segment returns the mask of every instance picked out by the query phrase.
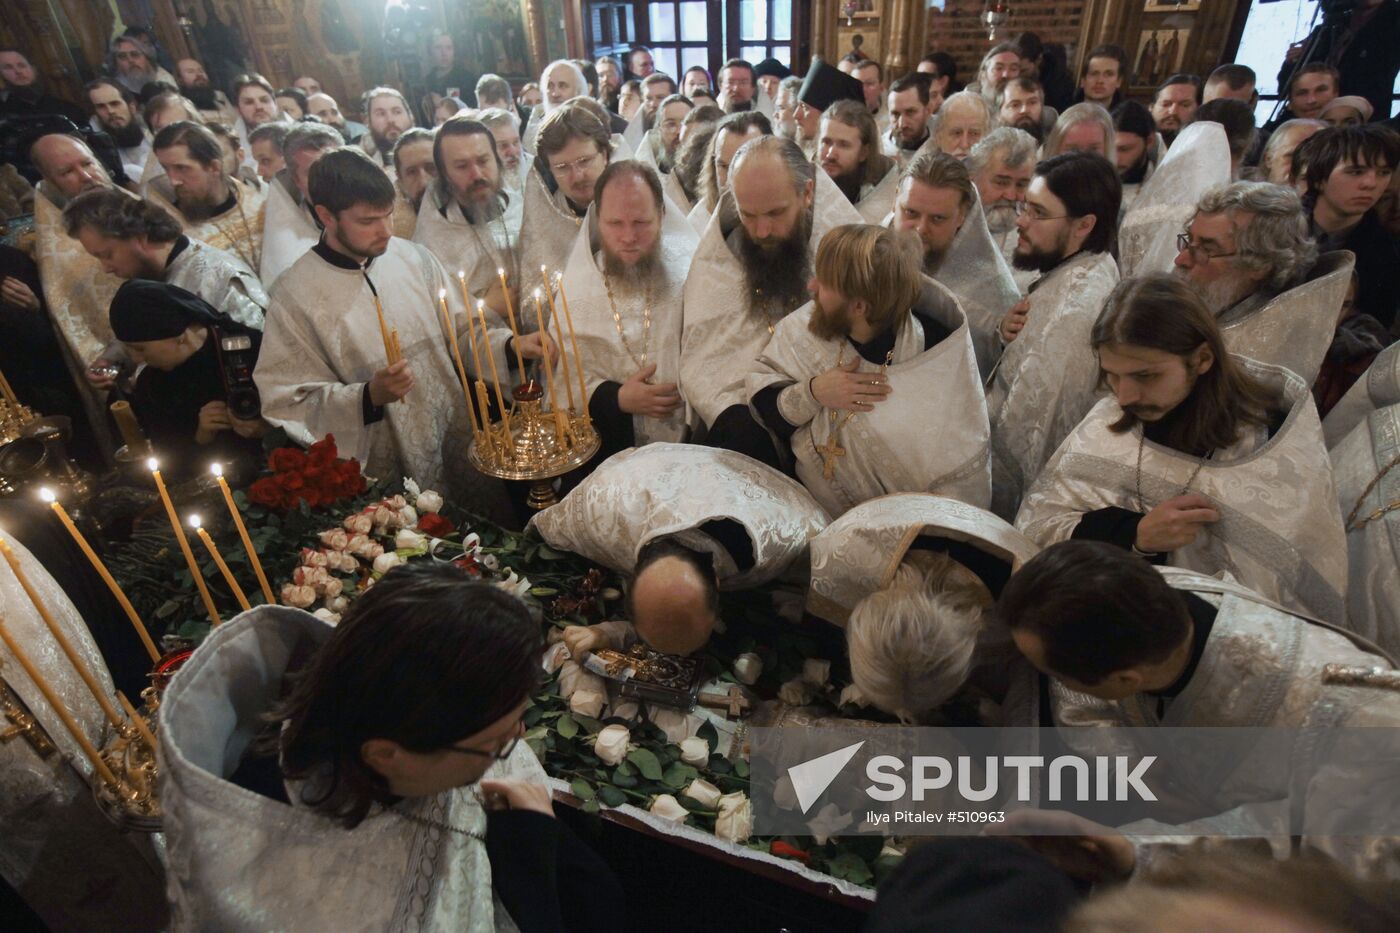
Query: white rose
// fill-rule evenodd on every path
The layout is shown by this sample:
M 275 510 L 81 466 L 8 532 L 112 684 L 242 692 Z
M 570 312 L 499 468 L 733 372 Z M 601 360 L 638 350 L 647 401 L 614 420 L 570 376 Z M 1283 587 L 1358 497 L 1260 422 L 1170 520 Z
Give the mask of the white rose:
M 590 686 L 585 686 L 575 690 L 569 699 L 570 711 L 595 719 L 599 717 L 606 701 L 606 696 L 604 692 Z
M 673 796 L 669 794 L 661 794 L 656 797 L 648 809 L 651 814 L 680 823 L 685 822 L 689 815 L 689 811 Z
M 443 497 L 437 492 L 430 490 L 425 490 L 418 494 L 415 500 L 415 507 L 419 513 L 435 513 L 439 512 L 444 503 Z
M 304 566 L 318 568 L 322 568 L 328 566 L 329 560 L 329 556 L 323 551 L 307 549 L 303 549 L 301 562 Z
M 349 607 L 349 599 L 344 596 L 329 597 L 326 601 L 326 607 L 337 614 L 342 613 Z
M 738 682 L 751 686 L 756 683 L 762 673 L 763 663 L 757 654 L 750 652 L 746 652 L 739 655 L 735 660 L 733 667 L 733 672 Z
M 397 527 L 399 523 L 398 512 L 385 505 L 381 505 L 375 508 L 373 515 L 373 524 L 379 528 L 386 529 Z
M 696 778 L 684 789 L 682 793 L 707 809 L 715 809 L 722 795 L 721 791 L 713 784 L 701 778 Z
M 704 739 L 697 736 L 684 739 L 680 744 L 682 762 L 689 765 L 700 767 L 708 764 L 710 755 L 710 748 L 708 742 Z
M 375 560 L 385 553 L 383 546 L 378 543 L 370 540 L 366 545 L 364 553 L 360 555 L 372 561 Z
M 411 496 L 416 498 L 420 493 L 420 488 L 416 481 L 407 477 L 403 477 L 403 486 L 407 495 Z
M 425 536 L 413 531 L 406 527 L 398 530 L 395 537 L 395 547 L 399 549 L 415 550 L 426 546 L 427 540 Z
M 369 533 L 373 524 L 373 518 L 368 514 L 364 513 L 360 513 L 348 517 L 343 521 L 343 525 L 346 531 L 352 535 L 364 535 Z
M 791 706 L 803 706 L 811 702 L 816 694 L 816 687 L 802 678 L 796 678 L 783 684 L 779 689 L 778 696 L 781 701 Z
M 313 588 L 309 586 L 290 584 L 285 584 L 281 590 L 281 601 L 287 605 L 304 609 L 308 608 L 316 601 L 316 594 Z
M 383 500 L 383 503 L 392 510 L 397 511 L 403 508 L 408 503 L 403 495 L 397 494 Z
M 319 539 L 323 545 L 333 551 L 344 551 L 348 544 L 349 536 L 345 531 L 339 529 L 331 529 L 320 533 Z
M 810 832 L 818 845 L 825 845 L 829 839 L 838 834 L 843 830 L 852 825 L 854 821 L 851 814 L 842 812 L 836 804 L 828 803 L 807 821 Z
M 811 659 L 805 659 L 803 666 L 802 679 L 817 687 L 822 687 L 828 682 L 831 663 L 829 660 Z
M 329 600 L 340 597 L 344 586 L 343 581 L 338 578 L 332 577 L 325 582 L 321 589 L 321 594 Z
M 411 528 L 417 525 L 419 517 L 417 512 L 412 505 L 407 505 L 399 510 L 399 518 L 405 528 Z
M 334 612 L 327 608 L 322 607 L 315 610 L 313 614 L 316 618 L 320 619 L 333 625 L 338 624 L 341 618 L 339 614 Z
M 625 726 L 618 724 L 614 724 L 605 727 L 598 733 L 594 745 L 594 752 L 600 760 L 609 765 L 617 765 L 624 759 L 628 751 L 630 743 L 630 730 Z
M 718 814 L 716 821 L 715 835 L 724 840 L 741 843 L 747 840 L 752 832 L 752 806 L 745 793 L 737 792 L 721 796 L 717 802 Z
M 383 575 L 395 567 L 403 563 L 402 559 L 394 552 L 385 552 L 376 557 L 373 562 L 373 570 L 377 573 Z

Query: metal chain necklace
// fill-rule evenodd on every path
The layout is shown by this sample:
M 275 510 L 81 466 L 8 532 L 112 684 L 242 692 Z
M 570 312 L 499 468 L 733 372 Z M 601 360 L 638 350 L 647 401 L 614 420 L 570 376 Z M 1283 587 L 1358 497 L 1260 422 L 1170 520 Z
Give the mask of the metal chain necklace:
M 500 225 L 502 246 L 497 246 L 492 236 L 492 245 L 488 246 L 478 229 L 478 225 L 467 215 L 465 210 L 459 204 L 458 208 L 462 213 L 482 255 L 495 257 L 496 261 L 494 268 L 509 268 L 512 278 L 507 281 L 514 281 L 520 288 L 519 251 L 511 242 L 510 232 L 505 220 L 506 207 L 502 206 L 494 219 Z M 504 197 L 508 199 L 509 195 L 502 193 L 498 197 Z M 489 236 L 490 220 L 486 224 Z
M 621 316 L 614 300 L 610 277 L 605 270 L 603 277 L 612 315 L 618 335 L 625 349 L 639 371 L 646 369 L 649 352 L 649 343 L 651 324 L 652 282 L 648 280 L 643 302 L 643 323 L 642 352 L 639 360 L 624 332 Z
M 838 423 L 838 410 L 828 408 L 828 416 L 830 428 L 827 442 L 814 448 L 823 457 L 823 478 L 830 481 L 833 477 L 837 458 L 845 456 L 848 451 L 839 444 L 839 434 L 845 427 L 859 412 L 855 411 L 848 412 Z M 879 370 L 880 374 L 886 376 L 894 355 L 893 347 L 887 354 Z M 847 342 L 843 339 L 838 349 L 837 370 L 844 365 L 844 350 Z
M 764 294 L 761 288 L 754 288 L 753 292 L 756 302 L 764 317 L 767 329 L 770 337 L 774 336 L 776 323 L 781 320 L 783 315 L 781 313 L 775 318 L 770 309 L 770 305 L 777 303 L 764 301 Z
M 418 814 L 403 812 L 392 808 L 385 811 L 403 820 L 422 826 L 443 830 L 482 842 L 486 841 L 486 834 L 481 831 L 467 829 L 455 826 L 444 821 L 422 816 Z
M 1400 509 L 1400 499 L 1391 502 L 1380 506 L 1358 522 L 1357 517 L 1364 502 L 1384 477 L 1394 468 L 1400 464 L 1400 454 L 1398 454 L 1388 462 L 1368 484 L 1347 517 L 1345 524 L 1345 531 L 1349 533 L 1354 530 L 1362 528 L 1392 511 Z
M 1145 443 L 1145 433 L 1140 426 L 1140 431 L 1135 474 L 1135 490 L 1139 511 L 1145 514 L 1149 511 L 1146 506 L 1141 487 L 1143 454 Z M 1177 495 L 1185 495 L 1190 489 L 1191 485 L 1197 478 L 1207 459 L 1215 452 L 1210 450 L 1199 458 L 1193 471 L 1181 490 Z

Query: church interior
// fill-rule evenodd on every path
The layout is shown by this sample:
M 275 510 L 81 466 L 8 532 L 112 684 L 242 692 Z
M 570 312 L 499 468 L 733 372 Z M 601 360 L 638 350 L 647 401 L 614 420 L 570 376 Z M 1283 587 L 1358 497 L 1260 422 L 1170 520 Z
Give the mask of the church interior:
M 9 932 L 462 929 L 526 931 L 1395 931 L 1400 920 L 1400 0 L 15 0 L 0 22 L 0 926 Z

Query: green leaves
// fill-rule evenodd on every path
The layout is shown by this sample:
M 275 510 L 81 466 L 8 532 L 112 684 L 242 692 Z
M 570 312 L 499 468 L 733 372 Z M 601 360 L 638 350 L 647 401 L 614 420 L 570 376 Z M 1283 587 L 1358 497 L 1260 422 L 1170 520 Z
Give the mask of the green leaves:
M 618 807 L 623 805 L 627 801 L 627 797 L 622 791 L 615 787 L 604 785 L 598 788 L 597 795 L 598 799 L 605 805 L 611 807 Z
M 856 884 L 864 885 L 873 880 L 874 876 L 869 866 L 860 856 L 852 852 L 840 852 L 827 862 L 826 869 L 828 874 L 834 877 L 846 880 Z
M 575 778 L 570 783 L 570 788 L 573 794 L 581 800 L 585 802 L 596 799 L 597 794 L 591 785 L 586 781 L 580 778 Z
M 556 723 L 556 729 L 559 735 L 567 739 L 571 739 L 578 735 L 579 731 L 579 724 L 573 719 L 571 715 L 566 714 L 559 717 Z
M 637 748 L 628 753 L 627 760 L 635 766 L 643 777 L 649 780 L 663 780 L 663 775 L 661 765 L 656 754 L 646 748 Z
M 687 786 L 700 776 L 698 769 L 678 761 L 667 767 L 661 777 L 662 782 L 669 788 L 678 790 Z

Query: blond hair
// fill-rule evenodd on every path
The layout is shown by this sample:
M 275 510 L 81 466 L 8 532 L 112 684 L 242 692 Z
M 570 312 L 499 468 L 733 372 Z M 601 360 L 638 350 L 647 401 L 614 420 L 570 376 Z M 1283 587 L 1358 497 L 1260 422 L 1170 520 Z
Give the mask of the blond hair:
M 836 227 L 827 232 L 817 248 L 814 265 L 816 277 L 824 284 L 847 298 L 865 300 L 869 306 L 865 319 L 874 329 L 881 330 L 901 324 L 922 291 L 921 264 L 921 248 L 915 236 L 906 231 L 902 232 L 868 224 L 849 224 Z

